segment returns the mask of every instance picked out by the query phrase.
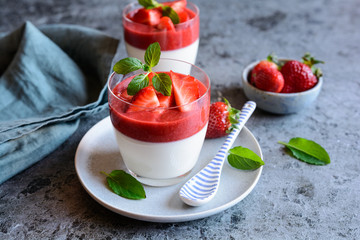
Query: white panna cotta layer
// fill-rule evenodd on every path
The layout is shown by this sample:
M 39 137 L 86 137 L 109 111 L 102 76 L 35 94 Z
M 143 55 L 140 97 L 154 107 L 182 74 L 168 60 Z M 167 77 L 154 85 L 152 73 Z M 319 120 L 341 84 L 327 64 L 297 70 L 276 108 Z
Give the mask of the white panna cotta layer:
M 170 185 L 175 183 L 165 181 L 167 180 L 177 178 L 190 172 L 195 165 L 198 159 L 205 137 L 207 126 L 207 124 L 202 130 L 190 137 L 181 140 L 169 142 L 163 142 L 157 143 L 140 141 L 126 136 L 114 128 L 116 138 L 122 158 L 127 168 L 139 178 L 139 181 L 149 185 L 160 186 Z M 142 178 L 150 180 L 148 181 L 142 181 Z M 160 183 L 162 179 L 164 182 Z M 158 182 L 155 180 L 161 180 Z
M 162 50 L 161 53 L 161 58 L 165 58 L 181 60 L 189 63 L 194 64 L 197 56 L 199 41 L 199 39 L 198 39 L 190 45 L 183 48 L 178 49 L 174 50 L 167 50 L 169 51 Z M 134 57 L 144 61 L 144 57 L 145 51 L 144 49 L 140 49 L 133 46 L 125 41 L 125 44 L 127 52 L 129 57 Z

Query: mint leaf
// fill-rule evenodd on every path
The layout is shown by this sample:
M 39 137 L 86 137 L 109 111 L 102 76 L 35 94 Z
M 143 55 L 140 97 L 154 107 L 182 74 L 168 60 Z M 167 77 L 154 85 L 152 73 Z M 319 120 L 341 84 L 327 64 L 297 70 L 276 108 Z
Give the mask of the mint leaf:
M 127 90 L 128 95 L 134 96 L 132 95 L 134 95 L 138 92 L 143 88 L 149 85 L 149 79 L 147 75 L 143 74 L 138 74 L 140 75 L 135 76 L 128 85 Z
M 149 45 L 149 46 L 146 50 L 144 57 L 145 62 L 150 68 L 150 69 L 158 64 L 160 58 L 161 52 L 160 46 L 158 42 L 156 42 Z
M 169 96 L 171 95 L 171 91 L 172 83 L 171 79 L 169 75 L 165 73 L 158 73 L 157 75 L 156 73 L 152 79 L 152 83 L 155 89 L 156 90 L 161 93 L 165 96 Z
M 162 15 L 165 16 L 169 17 L 173 23 L 174 24 L 176 24 L 180 23 L 180 19 L 178 15 L 175 10 L 174 10 L 169 6 L 162 6 Z
M 115 64 L 113 68 L 114 71 L 119 74 L 123 74 L 124 75 L 129 73 L 143 68 L 143 64 L 139 59 L 131 57 L 126 58 L 122 59 Z
M 235 168 L 243 170 L 252 170 L 256 169 L 265 164 L 259 156 L 251 150 L 250 149 L 239 146 L 233 148 L 229 150 L 228 160 L 229 164 Z
M 296 137 L 298 138 L 294 138 L 290 139 L 289 143 L 287 143 L 280 141 L 278 143 L 285 145 L 291 152 L 295 158 L 296 158 L 307 163 L 315 165 L 325 165 L 330 163 L 330 158 L 328 154 L 324 148 L 315 142 L 313 141 L 302 138 Z
M 122 170 L 115 170 L 110 173 L 110 174 L 104 172 L 100 172 L 107 176 L 106 180 L 107 180 L 109 187 L 118 195 L 125 198 L 139 200 L 137 199 L 142 199 L 146 198 L 145 190 L 144 189 L 140 182 L 137 181 L 134 177 Z
M 157 1 L 153 0 L 138 0 L 138 3 L 144 7 L 144 8 L 149 9 L 155 8 L 159 6 L 160 5 Z

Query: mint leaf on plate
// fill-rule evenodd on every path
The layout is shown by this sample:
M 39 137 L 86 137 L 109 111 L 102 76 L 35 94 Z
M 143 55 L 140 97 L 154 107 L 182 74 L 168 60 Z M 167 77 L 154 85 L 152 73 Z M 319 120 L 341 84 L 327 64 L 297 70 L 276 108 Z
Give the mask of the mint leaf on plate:
M 113 69 L 116 73 L 125 75 L 129 73 L 143 68 L 143 64 L 139 59 L 131 57 L 126 58 L 122 59 L 115 64 L 113 68 Z
M 152 79 L 152 83 L 155 89 L 156 90 L 161 93 L 165 96 L 169 96 L 171 95 L 171 91 L 172 83 L 171 79 L 169 75 L 165 73 L 158 73 L 157 75 L 156 73 Z
M 250 149 L 239 146 L 238 146 L 229 150 L 228 161 L 231 166 L 238 169 L 245 170 L 252 170 L 256 169 L 265 164 L 259 156 L 251 150 Z
M 278 143 L 285 145 L 291 152 L 295 158 L 296 158 L 307 163 L 315 165 L 325 165 L 330 163 L 330 158 L 328 154 L 324 148 L 315 142 L 310 140 L 298 137 L 290 139 L 289 143 L 287 143 L 280 141 Z
M 104 172 L 100 172 L 107 176 L 106 180 L 107 180 L 109 187 L 118 195 L 125 198 L 136 200 L 142 199 L 146 198 L 145 190 L 144 189 L 140 182 L 137 181 L 134 177 L 122 170 L 115 170 L 110 173 L 110 174 Z

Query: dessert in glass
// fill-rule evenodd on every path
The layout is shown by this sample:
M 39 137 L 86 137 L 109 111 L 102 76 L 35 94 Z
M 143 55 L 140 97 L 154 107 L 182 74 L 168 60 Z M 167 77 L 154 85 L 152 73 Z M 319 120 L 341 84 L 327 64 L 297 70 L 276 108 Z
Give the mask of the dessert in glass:
M 199 10 L 196 5 L 185 0 L 177 0 L 179 1 L 165 2 L 160 4 L 163 6 L 169 6 L 177 13 L 179 22 L 175 24 L 171 21 L 169 17 L 164 16 L 162 7 L 157 7 L 150 9 L 146 9 L 138 3 L 132 3 L 126 6 L 123 12 L 122 19 L 123 23 L 125 46 L 129 57 L 134 57 L 143 60 L 144 53 L 147 47 L 152 43 L 159 42 L 162 54 L 162 58 L 168 58 L 182 60 L 194 64 L 196 59 L 199 42 Z
M 129 172 L 142 183 L 151 186 L 165 186 L 172 185 L 184 180 L 196 163 L 200 153 L 205 137 L 209 115 L 210 101 L 210 79 L 203 70 L 189 63 L 183 61 L 170 59 L 160 59 L 159 64 L 152 68 L 153 72 L 147 73 L 149 78 L 149 85 L 144 87 L 132 96 L 128 94 L 128 86 L 134 77 L 145 72 L 141 69 L 125 75 L 114 73 L 109 78 L 108 85 L 110 116 L 122 158 Z M 171 95 L 167 96 L 155 90 L 153 80 L 155 74 L 167 74 L 171 80 Z

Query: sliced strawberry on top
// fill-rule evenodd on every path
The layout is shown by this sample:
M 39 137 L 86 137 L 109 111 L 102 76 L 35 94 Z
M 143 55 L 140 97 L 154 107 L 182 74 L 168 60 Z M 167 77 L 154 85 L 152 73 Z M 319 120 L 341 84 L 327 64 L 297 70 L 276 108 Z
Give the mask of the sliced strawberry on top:
M 159 107 L 166 108 L 173 106 L 174 102 L 174 98 L 173 94 L 170 96 L 165 96 L 161 93 L 157 93 L 158 100 L 160 105 L 159 106 Z
M 178 0 L 180 1 L 166 2 L 163 4 L 169 6 L 178 14 L 180 21 L 180 23 L 185 22 L 188 20 L 189 20 L 189 16 L 185 9 L 186 9 L 187 1 L 185 0 Z
M 187 4 L 187 0 L 177 0 L 179 1 L 168 2 L 162 3 L 165 5 L 169 6 L 175 11 L 178 13 L 179 12 L 184 11 L 184 8 L 185 10 Z
M 178 12 L 178 14 L 180 22 L 181 23 L 188 21 L 190 18 L 189 14 L 185 11 L 180 11 L 182 12 Z
M 128 112 L 132 112 L 145 111 L 147 107 L 148 108 L 154 108 L 160 106 L 160 104 L 154 89 L 151 85 L 142 89 L 133 97 L 132 102 L 131 100 L 132 105 L 130 105 L 127 111 Z
M 173 23 L 169 17 L 165 16 L 163 17 L 161 17 L 160 20 L 159 25 L 158 23 L 157 27 L 159 30 L 163 30 L 166 29 L 168 31 L 174 31 L 175 29 L 175 27 Z
M 192 110 L 192 105 L 188 103 L 190 103 L 194 101 L 199 98 L 199 87 L 194 77 L 187 75 L 180 74 L 170 71 L 170 77 L 172 81 L 172 83 L 174 94 L 175 102 L 177 106 L 180 106 L 180 111 L 184 112 Z M 185 105 L 188 104 L 190 105 Z
M 119 96 L 120 98 L 128 102 L 132 102 L 131 101 L 133 97 L 134 96 L 128 95 L 126 88 L 124 91 L 123 90 Z
M 155 73 L 154 72 L 150 72 L 148 75 L 149 81 L 149 85 L 152 85 L 152 78 L 154 77 Z
M 132 20 L 135 22 L 152 26 L 155 26 L 159 24 L 160 23 L 160 19 L 162 16 L 162 12 L 161 12 L 157 9 L 149 9 L 141 8 L 133 15 Z

